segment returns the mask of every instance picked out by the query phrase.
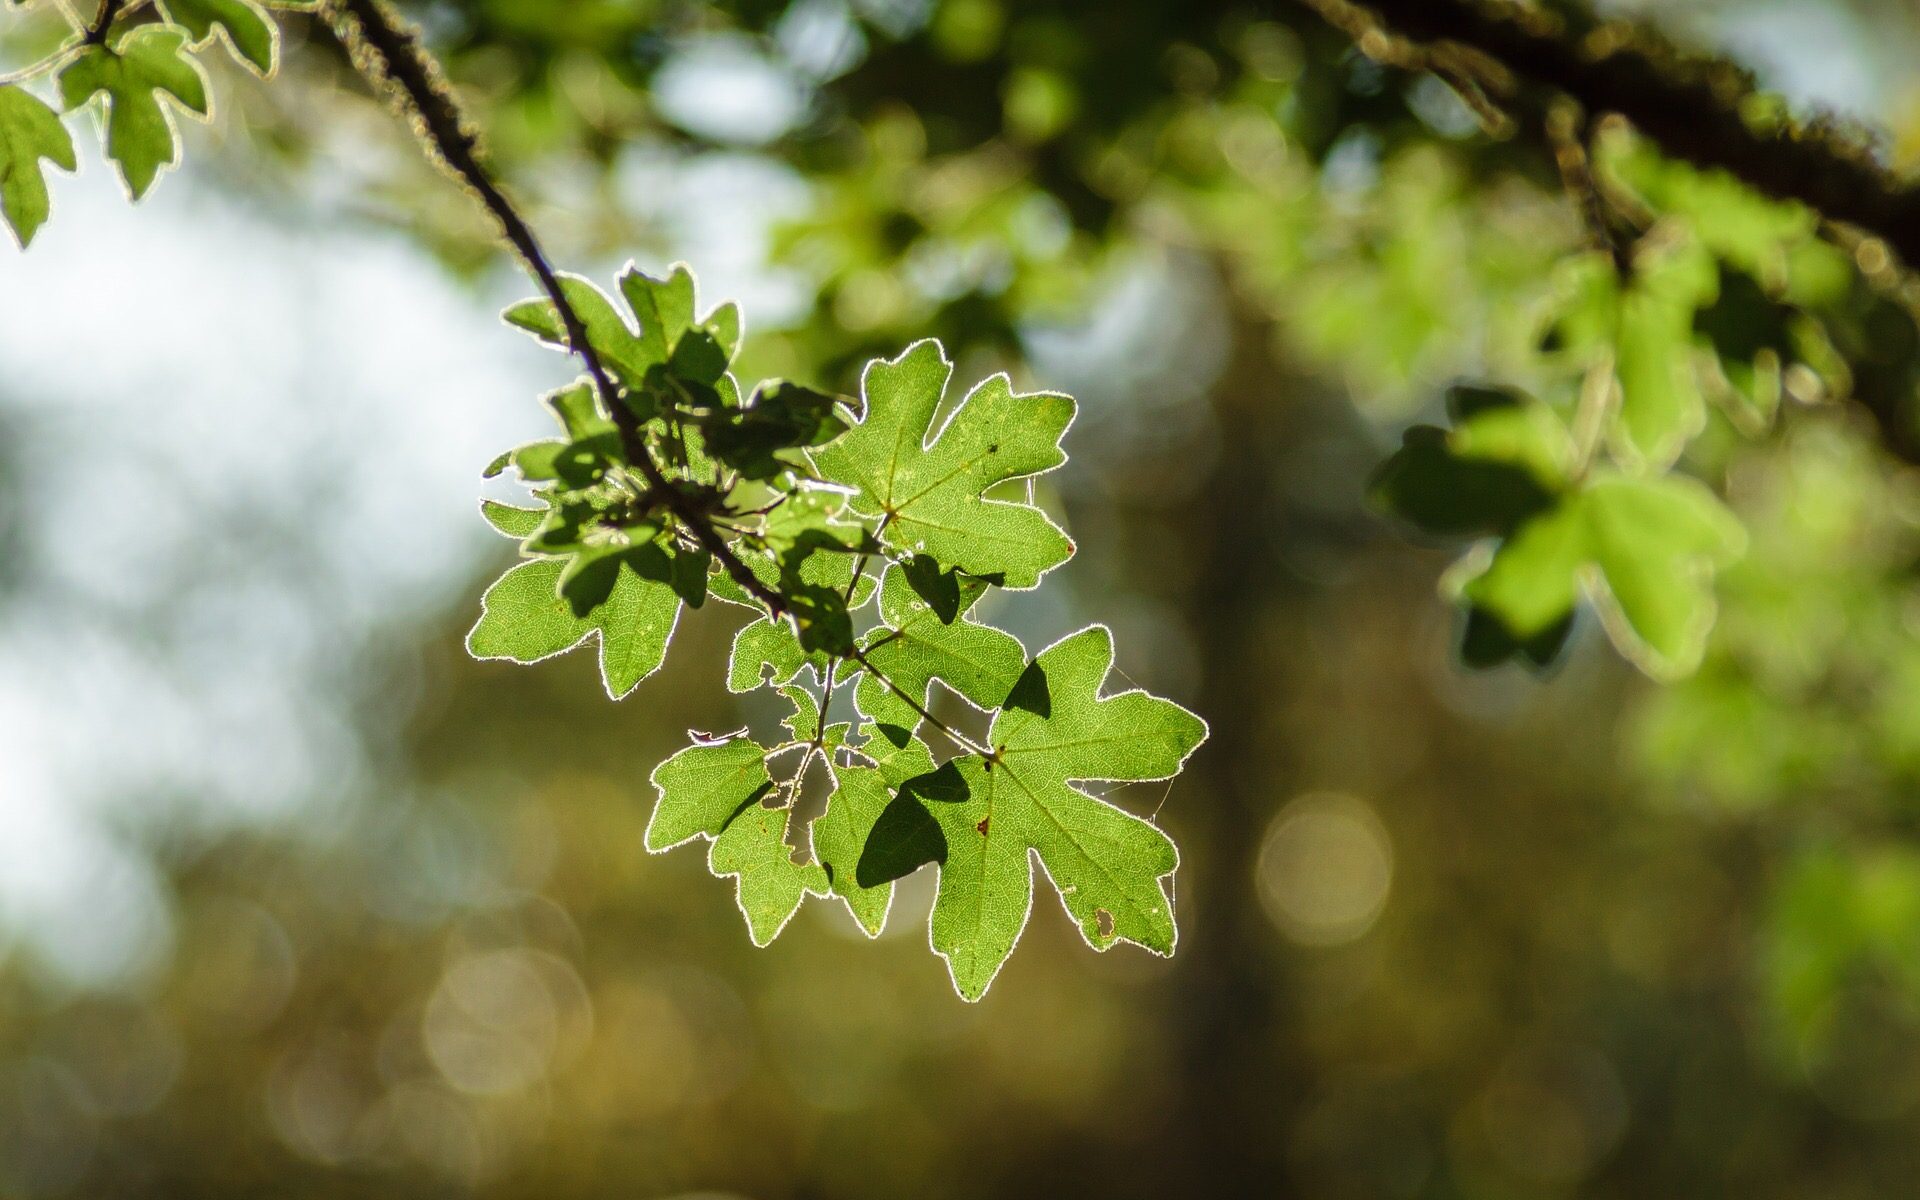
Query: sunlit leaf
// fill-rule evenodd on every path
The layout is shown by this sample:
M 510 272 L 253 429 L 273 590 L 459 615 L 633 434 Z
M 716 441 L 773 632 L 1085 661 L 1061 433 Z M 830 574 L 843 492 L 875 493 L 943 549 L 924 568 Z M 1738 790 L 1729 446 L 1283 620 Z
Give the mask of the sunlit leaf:
M 839 439 L 813 452 L 814 463 L 825 478 L 855 488 L 854 507 L 865 516 L 880 519 L 879 539 L 899 554 L 924 553 L 949 566 L 1017 588 L 1029 587 L 1072 555 L 1073 544 L 1038 507 L 1017 501 L 985 498 L 982 493 L 1000 482 L 1045 473 L 1066 460 L 1058 445 L 1074 414 L 1073 400 L 1058 394 L 1017 395 L 1003 374 L 975 386 L 937 432 L 931 427 L 953 369 L 938 341 L 926 340 L 911 346 L 896 359 L 871 363 L 863 380 L 864 409 L 860 421 Z
M 44 102 L 20 87 L 0 85 L 0 208 L 20 245 L 26 247 L 49 215 L 50 205 L 42 159 L 70 172 L 77 164 L 71 137 L 58 115 Z
M 131 195 L 137 200 L 147 192 L 161 171 L 177 161 L 177 138 L 171 106 L 160 99 L 163 94 L 187 112 L 204 118 L 210 111 L 205 70 L 185 51 L 187 36 L 179 27 L 149 24 L 132 29 L 113 46 L 89 46 L 59 74 L 59 87 L 64 106 L 72 111 L 99 94 L 107 95 L 106 154 L 114 161 Z

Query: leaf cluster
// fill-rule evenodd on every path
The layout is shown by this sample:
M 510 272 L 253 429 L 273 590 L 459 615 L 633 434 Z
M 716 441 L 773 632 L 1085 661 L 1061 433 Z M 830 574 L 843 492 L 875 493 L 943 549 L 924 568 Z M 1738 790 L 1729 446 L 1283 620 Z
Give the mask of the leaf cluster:
M 1691 673 L 1700 663 L 1715 616 L 1714 575 L 1741 557 L 1748 539 L 1740 521 L 1697 476 L 1685 472 L 1687 452 L 1715 425 L 1755 434 L 1775 420 L 1789 371 L 1800 374 L 1803 394 L 1845 371 L 1814 312 L 1845 294 L 1846 265 L 1805 210 L 1760 199 L 1727 178 L 1663 160 L 1638 141 L 1613 137 L 1600 143 L 1598 163 L 1608 204 L 1636 224 L 1622 255 L 1595 250 L 1567 259 L 1554 276 L 1531 366 L 1539 395 L 1500 385 L 1462 385 L 1448 392 L 1447 426 L 1415 425 L 1373 479 L 1379 505 L 1431 536 L 1475 541 L 1442 582 L 1462 613 L 1461 657 L 1472 667 L 1519 661 L 1542 669 L 1560 657 L 1584 597 L 1621 653 L 1653 677 L 1670 679 Z
M 882 931 L 898 879 L 929 864 L 941 875 L 929 935 L 963 997 L 981 997 L 1026 926 L 1037 860 L 1090 945 L 1102 950 L 1122 940 L 1170 954 L 1175 936 L 1169 887 L 1178 854 L 1161 829 L 1079 788 L 1079 782 L 1170 779 L 1205 735 L 1204 723 L 1175 704 L 1137 691 L 1102 695 L 1114 653 L 1109 631 L 1093 625 L 1037 653 L 977 616 L 995 588 L 1033 589 L 1073 554 L 1073 542 L 1021 486 L 1058 466 L 1075 405 L 1063 394 L 1018 394 L 1004 374 L 986 379 L 948 408 L 953 364 L 931 338 L 867 367 L 857 400 L 778 380 L 744 391 L 730 373 L 742 326 L 731 304 L 699 316 L 692 275 L 682 266 L 657 279 L 630 267 L 617 280 L 618 301 L 582 278 L 565 277 L 560 287 L 639 437 L 628 437 L 585 379 L 546 397 L 561 435 L 511 449 L 489 468 L 524 481 L 538 507 L 484 506 L 492 526 L 517 541 L 524 560 L 489 588 L 467 645 L 475 656 L 533 662 L 596 639 L 606 690 L 620 698 L 660 665 L 682 610 L 713 599 L 753 611 L 735 638 L 726 680 L 733 691 L 773 690 L 790 713 L 777 734 L 698 738 L 652 774 L 659 797 L 645 840 L 656 852 L 704 837 L 713 873 L 732 878 L 754 942 L 769 943 L 809 896 L 837 898 L 870 936 Z M 512 306 L 504 319 L 554 347 L 567 348 L 567 319 L 548 299 Z M 935 714 L 944 690 L 986 716 L 984 732 L 969 733 Z M 779 602 L 769 605 L 714 559 L 702 527 Z M 813 816 L 799 816 L 812 771 L 825 802 Z
M 55 53 L 0 83 L 0 214 L 21 246 L 29 244 L 51 213 L 45 163 L 70 172 L 78 167 L 72 136 L 61 117 L 89 107 L 98 97 L 104 132 L 104 151 L 132 199 L 140 200 L 179 158 L 178 116 L 206 121 L 213 114 L 207 72 L 196 55 L 217 40 L 249 70 L 265 78 L 277 67 L 279 34 L 268 7 L 306 7 L 290 0 L 157 0 L 139 24 L 119 19 L 122 9 L 109 11 L 110 24 L 98 29 L 76 26 Z M 43 74 L 53 76 L 60 110 L 27 86 Z

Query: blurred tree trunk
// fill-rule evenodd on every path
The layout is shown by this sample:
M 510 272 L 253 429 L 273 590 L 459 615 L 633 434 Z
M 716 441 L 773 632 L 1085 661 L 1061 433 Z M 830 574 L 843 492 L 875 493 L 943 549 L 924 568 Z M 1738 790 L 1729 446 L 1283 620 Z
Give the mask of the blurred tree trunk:
M 1283 545 L 1297 524 L 1274 480 L 1286 446 L 1297 445 L 1318 417 L 1314 406 L 1290 401 L 1314 385 L 1281 377 L 1270 354 L 1271 326 L 1242 321 L 1236 327 L 1234 359 L 1213 392 L 1221 450 L 1209 483 L 1174 520 L 1192 542 L 1197 571 L 1187 603 L 1205 677 L 1201 709 L 1210 719 L 1211 737 L 1180 787 L 1192 800 L 1183 806 L 1176 833 L 1184 852 L 1179 901 L 1187 913 L 1172 997 L 1180 1060 L 1178 1104 L 1164 1135 L 1168 1184 L 1205 1178 L 1216 1195 L 1286 1194 L 1285 1135 L 1306 1091 L 1302 1064 L 1290 1056 L 1279 1010 L 1287 1005 L 1287 971 L 1252 885 L 1262 834 L 1293 774 L 1290 747 L 1263 735 L 1264 716 L 1275 711 L 1290 685 L 1283 668 L 1289 654 L 1270 643 L 1277 615 L 1303 601 L 1306 585 L 1284 567 Z

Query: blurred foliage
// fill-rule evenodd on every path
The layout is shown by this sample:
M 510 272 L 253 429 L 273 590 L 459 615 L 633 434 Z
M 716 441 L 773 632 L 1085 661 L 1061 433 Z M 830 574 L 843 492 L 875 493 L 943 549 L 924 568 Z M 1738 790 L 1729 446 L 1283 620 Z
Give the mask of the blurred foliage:
M 1172 961 L 1077 955 L 1072 921 L 1047 905 L 988 1001 L 963 1011 L 912 935 L 869 946 L 844 913 L 810 907 L 773 949 L 754 951 L 697 861 L 645 855 L 646 774 L 690 728 L 731 729 L 757 718 L 690 663 L 722 654 L 732 628 L 712 613 L 689 625 L 693 645 L 619 707 L 604 702 L 584 661 L 511 672 L 459 656 L 463 611 L 400 635 L 386 662 L 413 713 L 373 778 L 316 787 L 347 814 L 209 838 L 142 830 L 172 883 L 172 947 L 117 988 L 78 991 L 23 947 L 5 965 L 0 1192 L 37 1195 L 944 1195 L 1274 1193 L 1320 1197 L 1891 1196 L 1920 1179 L 1920 863 L 1911 797 L 1920 771 L 1920 511 L 1910 459 L 1920 346 L 1909 285 L 1878 248 L 1679 164 L 1604 122 L 1586 148 L 1629 254 L 1676 267 L 1674 295 L 1631 296 L 1538 137 L 1493 138 L 1442 80 L 1381 69 L 1294 8 L 1223 3 L 477 0 L 413 5 L 511 180 L 569 263 L 693 256 L 676 177 L 725 178 L 764 228 L 738 237 L 790 298 L 742 346 L 744 369 L 848 388 L 865 358 L 938 334 L 969 374 L 992 366 L 1084 399 L 1058 498 L 1083 556 L 1063 573 L 1071 613 L 1010 602 L 994 621 L 1041 636 L 1113 609 L 1140 681 L 1215 718 L 1214 738 L 1176 789 L 1117 793 L 1183 845 L 1179 901 L 1195 920 Z M 1364 497 L 1368 473 L 1398 443 L 1515 466 L 1511 431 L 1465 429 L 1456 384 L 1491 381 L 1585 456 L 1610 452 L 1582 397 L 1637 389 L 1626 312 L 1665 401 L 1643 428 L 1613 435 L 1625 471 L 1673 460 L 1745 525 L 1747 553 L 1717 570 L 1713 633 L 1681 640 L 1690 678 L 1652 686 L 1602 651 L 1608 603 L 1566 600 L 1522 632 L 1443 611 L 1432 590 L 1485 514 L 1464 515 L 1441 553 L 1410 549 Z M 230 148 L 206 164 L 269 197 L 321 193 L 352 215 L 404 227 L 461 272 L 496 260 L 488 231 L 349 82 L 326 41 L 293 18 L 274 85 L 216 66 Z M 1802 2 L 1792 12 L 1904 53 L 1916 32 L 1904 7 Z M 1448 645 L 1477 657 L 1554 659 L 1554 668 L 1463 672 Z M 1659 16 L 1725 32 L 1747 14 L 1691 4 Z M 1535 441 L 1502 486 L 1544 490 Z M 46 49 L 39 5 L 20 16 L 19 56 Z M 932 902 L 923 872 L 895 900 L 915 918 Z M 1911 97 L 1894 94 L 1895 144 L 1912 146 Z M 48 603 L 0 580 L 0 604 Z

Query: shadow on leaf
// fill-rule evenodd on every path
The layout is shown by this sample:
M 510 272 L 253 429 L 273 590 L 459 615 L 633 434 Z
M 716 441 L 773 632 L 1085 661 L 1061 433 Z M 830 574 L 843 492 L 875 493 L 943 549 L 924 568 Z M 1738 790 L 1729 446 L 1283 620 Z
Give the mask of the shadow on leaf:
M 903 877 L 929 863 L 944 863 L 948 852 L 944 834 L 926 804 L 964 802 L 971 794 L 965 779 L 951 762 L 931 773 L 907 781 L 883 811 L 870 832 L 855 870 L 856 882 L 862 887 L 876 887 Z

